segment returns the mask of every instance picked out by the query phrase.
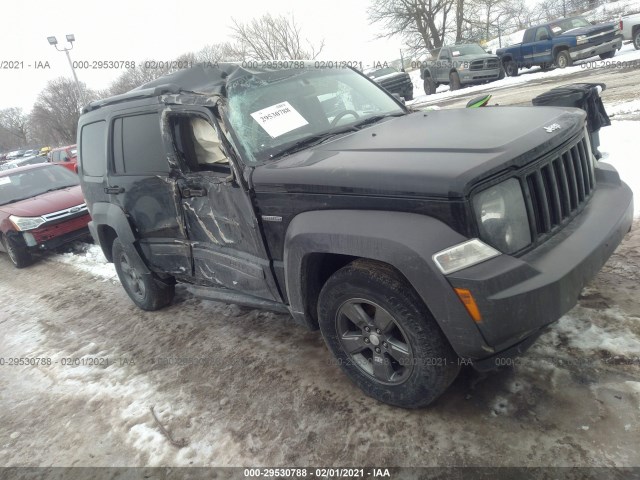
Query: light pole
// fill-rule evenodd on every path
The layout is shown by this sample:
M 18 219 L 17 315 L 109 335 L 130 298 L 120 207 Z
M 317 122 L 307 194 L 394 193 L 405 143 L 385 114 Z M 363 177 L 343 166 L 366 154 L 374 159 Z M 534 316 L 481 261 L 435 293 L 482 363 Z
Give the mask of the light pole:
M 83 89 L 81 87 L 79 82 L 72 62 L 70 56 L 69 51 L 73 49 L 73 43 L 75 40 L 74 34 L 67 34 L 66 37 L 67 42 L 71 45 L 70 47 L 60 48 L 58 46 L 58 42 L 55 36 L 46 37 L 50 45 L 55 46 L 56 50 L 60 51 L 64 51 L 68 60 L 82 103 L 83 101 L 83 106 L 87 104 Z

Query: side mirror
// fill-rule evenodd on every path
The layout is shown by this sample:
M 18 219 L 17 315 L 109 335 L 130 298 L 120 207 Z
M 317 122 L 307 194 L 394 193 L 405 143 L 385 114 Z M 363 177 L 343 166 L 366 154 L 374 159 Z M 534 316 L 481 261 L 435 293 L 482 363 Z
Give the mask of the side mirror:
M 393 93 L 392 96 L 397 100 L 403 104 L 405 104 L 405 101 L 403 97 L 402 97 L 397 93 Z

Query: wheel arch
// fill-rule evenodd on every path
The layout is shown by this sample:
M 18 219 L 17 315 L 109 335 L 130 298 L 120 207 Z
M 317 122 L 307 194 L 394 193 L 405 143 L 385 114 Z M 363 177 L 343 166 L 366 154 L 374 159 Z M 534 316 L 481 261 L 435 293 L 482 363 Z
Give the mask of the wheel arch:
M 286 288 L 292 316 L 312 329 L 317 328 L 317 300 L 322 286 L 336 270 L 356 259 L 366 259 L 376 261 L 394 268 L 412 287 L 423 301 L 458 354 L 469 356 L 486 345 L 477 327 L 470 318 L 445 277 L 438 270 L 431 258 L 434 253 L 467 239 L 439 220 L 423 215 L 400 212 L 336 210 L 327 210 L 301 213 L 290 222 L 286 235 L 284 263 Z
M 112 253 L 112 249 L 113 243 L 116 238 L 120 239 L 123 246 L 142 273 L 151 273 L 135 245 L 137 239 L 125 213 L 122 209 L 115 205 L 107 203 L 96 203 L 92 206 L 91 213 L 92 220 L 89 225 L 94 240 L 98 242 L 105 256 L 109 262 L 113 262 Z

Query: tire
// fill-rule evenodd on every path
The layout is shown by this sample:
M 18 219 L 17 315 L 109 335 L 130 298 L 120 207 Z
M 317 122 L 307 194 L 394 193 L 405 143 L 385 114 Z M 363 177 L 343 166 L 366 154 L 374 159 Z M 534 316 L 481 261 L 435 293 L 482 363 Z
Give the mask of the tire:
M 414 96 L 413 95 L 413 90 L 408 90 L 403 96 L 405 100 L 405 101 L 409 101 L 413 100 Z
M 170 304 L 173 299 L 175 292 L 175 286 L 164 282 L 152 273 L 141 273 L 135 268 L 122 244 L 118 238 L 113 241 L 112 256 L 115 268 L 123 287 L 133 302 L 140 308 L 147 311 L 153 311 L 158 310 Z
M 347 376 L 368 395 L 384 403 L 405 408 L 420 408 L 428 405 L 438 398 L 455 379 L 460 369 L 456 355 L 419 296 L 395 270 L 388 266 L 367 260 L 356 260 L 332 275 L 321 290 L 318 305 L 318 314 L 320 329 L 326 344 Z
M 424 78 L 424 90 L 426 95 L 430 95 L 435 93 L 437 88 L 435 83 L 432 78 L 432 77 L 428 76 Z
M 564 50 L 558 52 L 555 58 L 555 62 L 556 66 L 562 69 L 563 68 L 570 67 L 573 63 L 570 55 L 568 51 Z
M 449 77 L 450 81 L 450 89 L 451 91 L 458 90 L 461 88 L 461 84 L 460 80 L 459 75 L 456 71 L 450 73 Z
M 507 76 L 511 77 L 515 77 L 518 76 L 518 68 L 517 64 L 513 61 L 509 60 L 503 63 L 504 70 Z
M 506 75 L 504 68 L 503 69 L 501 66 L 499 75 L 497 79 L 500 80 L 504 79 Z
M 640 29 L 639 27 L 633 35 L 633 44 L 636 50 L 640 50 Z
M 34 261 L 24 242 L 21 246 L 18 241 L 9 237 L 2 236 L 2 242 L 5 250 L 14 266 L 19 269 L 30 265 Z
M 614 57 L 616 53 L 616 50 L 614 49 L 610 51 L 599 55 L 600 59 L 603 60 L 610 59 Z

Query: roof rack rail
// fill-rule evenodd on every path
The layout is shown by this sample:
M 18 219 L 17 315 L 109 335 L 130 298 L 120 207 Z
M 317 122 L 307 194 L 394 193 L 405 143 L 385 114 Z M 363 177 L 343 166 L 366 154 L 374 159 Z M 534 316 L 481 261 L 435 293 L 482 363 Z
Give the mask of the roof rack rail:
M 82 113 L 86 113 L 100 108 L 106 106 L 126 101 L 138 99 L 150 98 L 169 93 L 176 94 L 180 92 L 181 88 L 175 84 L 163 84 L 158 86 L 144 89 L 135 89 L 128 92 L 92 102 L 87 105 L 82 109 Z

